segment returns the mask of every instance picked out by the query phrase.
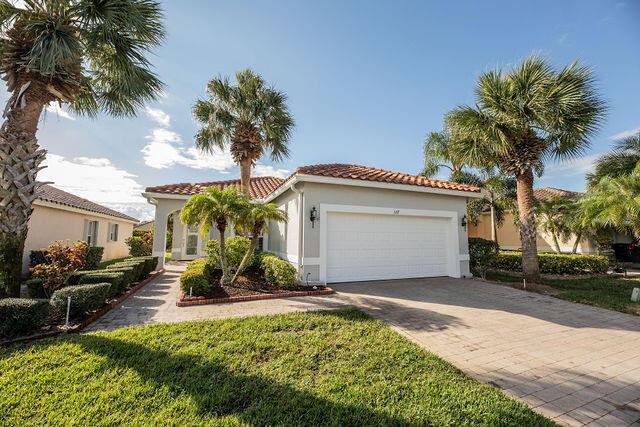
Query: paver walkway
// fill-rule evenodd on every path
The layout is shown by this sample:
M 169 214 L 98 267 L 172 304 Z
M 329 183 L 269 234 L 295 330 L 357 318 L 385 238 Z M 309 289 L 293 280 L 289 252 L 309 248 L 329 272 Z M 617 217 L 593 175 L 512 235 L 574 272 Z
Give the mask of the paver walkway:
M 169 266 L 168 271 L 90 327 L 90 329 L 109 329 L 131 324 L 206 319 L 336 308 L 354 304 L 389 325 L 426 349 L 439 355 L 479 380 L 503 389 L 506 393 L 525 402 L 537 411 L 564 425 L 640 425 L 640 318 L 480 281 L 444 278 L 369 282 L 333 285 L 339 294 L 326 297 L 306 297 L 181 308 L 174 306 L 178 295 L 177 279 L 181 266 Z

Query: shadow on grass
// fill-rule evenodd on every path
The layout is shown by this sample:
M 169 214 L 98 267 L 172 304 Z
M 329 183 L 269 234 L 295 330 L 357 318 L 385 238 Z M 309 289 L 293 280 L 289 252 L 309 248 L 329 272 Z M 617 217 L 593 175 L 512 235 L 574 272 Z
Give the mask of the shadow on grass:
M 116 367 L 135 370 L 144 380 L 153 382 L 159 387 L 167 387 L 174 399 L 186 393 L 197 406 L 197 415 L 208 418 L 234 416 L 243 422 L 254 425 L 406 425 L 409 421 L 361 406 L 330 401 L 294 387 L 255 375 L 230 371 L 224 364 L 191 355 L 176 355 L 167 351 L 155 350 L 143 345 L 97 335 L 86 335 L 74 340 L 88 351 L 108 359 L 105 369 Z

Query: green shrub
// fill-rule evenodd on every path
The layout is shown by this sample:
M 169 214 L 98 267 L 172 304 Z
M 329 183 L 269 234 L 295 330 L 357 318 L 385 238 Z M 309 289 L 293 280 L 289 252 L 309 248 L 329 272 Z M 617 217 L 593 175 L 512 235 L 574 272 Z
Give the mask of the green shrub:
M 108 295 L 110 297 L 114 297 L 122 293 L 126 289 L 125 276 L 125 272 L 113 272 L 110 270 L 100 270 L 82 276 L 79 281 L 79 285 L 83 285 L 101 283 L 110 283 L 110 289 Z
M 606 256 L 594 255 L 572 254 L 539 253 L 538 257 L 541 274 L 554 274 L 558 275 L 567 274 L 587 274 L 606 273 L 608 269 L 608 259 Z M 509 251 L 505 251 L 499 253 L 494 263 L 494 267 L 501 270 L 516 271 L 522 271 L 522 256 L 521 252 Z
M 10 337 L 28 334 L 43 326 L 47 318 L 49 310 L 49 301 L 44 299 L 6 298 L 0 300 L 0 337 Z
M 296 269 L 289 263 L 275 256 L 263 256 L 262 259 L 261 266 L 264 271 L 264 276 L 266 281 L 281 288 L 293 287 L 297 283 L 296 274 Z
M 94 284 L 90 284 L 69 286 L 55 291 L 50 300 L 51 308 L 51 312 L 54 318 L 61 319 L 65 317 L 67 305 L 67 298 L 71 296 L 70 316 L 75 318 L 82 317 L 87 313 L 101 308 L 105 303 L 109 293 L 112 287 L 111 283 L 98 283 Z
M 149 256 L 152 254 L 153 238 L 154 234 L 152 229 L 147 231 L 134 229 L 131 237 L 128 238 L 124 241 L 129 248 L 130 255 L 135 257 L 140 256 Z
M 144 271 L 145 273 L 145 266 L 146 262 L 145 260 L 127 259 L 127 260 L 116 263 L 110 265 L 105 269 L 107 270 L 125 267 L 132 267 L 134 270 L 134 281 L 138 281 L 142 280 L 145 276 Z
M 139 257 L 131 258 L 125 261 L 144 261 L 145 263 L 143 271 L 144 277 L 145 277 L 149 274 L 156 269 L 159 257 L 149 256 L 145 256 L 143 257 Z
M 92 273 L 94 271 L 77 271 L 68 275 L 65 281 L 65 285 L 63 286 L 70 286 L 79 284 L 80 279 L 85 275 Z
M 487 270 L 491 267 L 497 257 L 499 250 L 499 246 L 495 241 L 479 238 L 468 238 L 469 245 L 470 267 L 473 274 L 478 275 L 485 279 Z
M 231 237 L 225 239 L 226 252 L 227 256 L 227 261 L 231 270 L 237 270 L 242 260 L 250 246 L 250 239 L 242 236 L 237 236 Z M 220 267 L 220 246 L 218 240 L 209 240 L 206 245 L 205 252 L 210 263 L 216 266 Z
M 135 282 L 135 273 L 134 268 L 130 266 L 126 267 L 122 266 L 124 267 L 120 267 L 102 270 L 98 270 L 94 271 L 95 274 L 106 273 L 122 273 L 123 275 L 122 286 L 123 290 L 131 286 L 131 284 Z
M 47 291 L 44 287 L 45 280 L 38 278 L 34 278 L 24 281 L 27 288 L 28 297 L 32 298 L 43 298 L 45 299 L 49 297 L 49 295 Z
M 103 247 L 92 246 L 88 248 L 87 254 L 86 254 L 84 270 L 93 270 L 97 269 L 102 259 L 104 251 Z
M 263 258 L 269 256 L 273 256 L 277 257 L 277 255 L 271 252 L 265 251 L 257 251 L 255 252 L 253 261 L 251 265 L 254 268 L 258 269 L 262 269 L 262 262 Z
M 210 263 L 208 258 L 202 258 L 189 262 L 185 270 L 180 277 L 180 285 L 182 292 L 187 295 L 189 295 L 191 289 L 193 296 L 200 296 L 208 294 L 213 287 L 218 285 L 212 282 L 215 267 Z

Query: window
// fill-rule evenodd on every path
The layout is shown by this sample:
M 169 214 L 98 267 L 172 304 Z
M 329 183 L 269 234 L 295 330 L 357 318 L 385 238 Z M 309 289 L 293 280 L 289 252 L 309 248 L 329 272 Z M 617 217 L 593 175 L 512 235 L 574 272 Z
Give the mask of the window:
M 85 228 L 84 239 L 89 246 L 97 246 L 98 226 L 98 221 L 93 221 L 85 220 Z
M 118 240 L 118 231 L 119 225 L 117 224 L 109 224 L 109 229 L 108 240 L 110 241 L 114 241 L 114 242 Z
M 258 238 L 257 249 L 259 251 L 263 251 L 264 249 L 264 238 L 263 236 L 259 236 Z

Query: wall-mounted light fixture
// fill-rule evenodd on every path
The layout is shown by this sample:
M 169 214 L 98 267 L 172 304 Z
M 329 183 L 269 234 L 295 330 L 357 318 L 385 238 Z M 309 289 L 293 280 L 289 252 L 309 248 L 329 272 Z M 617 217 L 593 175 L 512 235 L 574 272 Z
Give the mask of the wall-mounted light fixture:
M 310 212 L 310 220 L 312 223 L 312 228 L 314 228 L 315 222 L 318 218 L 318 216 L 317 211 L 315 206 L 313 206 Z
M 463 216 L 461 220 L 461 226 L 466 229 L 467 223 L 467 218 L 466 214 L 464 215 Z

